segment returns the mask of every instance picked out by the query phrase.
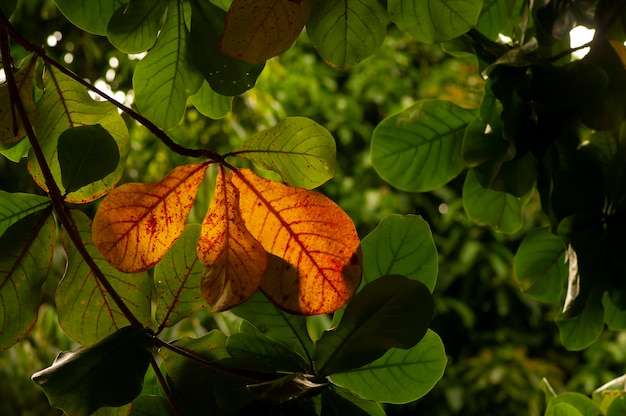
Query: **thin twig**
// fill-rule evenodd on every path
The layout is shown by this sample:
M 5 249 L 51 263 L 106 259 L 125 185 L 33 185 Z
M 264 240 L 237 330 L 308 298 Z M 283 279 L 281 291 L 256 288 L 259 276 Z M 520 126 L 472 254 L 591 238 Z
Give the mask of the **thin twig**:
M 174 397 L 156 362 L 154 357 L 151 357 L 150 363 L 159 383 L 163 389 L 175 416 L 181 416 L 182 412 L 178 408 Z

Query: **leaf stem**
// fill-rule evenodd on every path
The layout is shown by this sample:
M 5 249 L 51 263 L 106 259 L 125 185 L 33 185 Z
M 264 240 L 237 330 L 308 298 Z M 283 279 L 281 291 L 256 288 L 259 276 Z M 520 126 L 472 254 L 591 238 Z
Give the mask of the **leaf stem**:
M 177 406 L 176 402 L 174 397 L 156 362 L 154 356 L 152 356 L 150 362 L 151 366 L 154 372 L 159 383 L 163 389 L 173 411 L 175 416 L 180 416 L 183 414 Z

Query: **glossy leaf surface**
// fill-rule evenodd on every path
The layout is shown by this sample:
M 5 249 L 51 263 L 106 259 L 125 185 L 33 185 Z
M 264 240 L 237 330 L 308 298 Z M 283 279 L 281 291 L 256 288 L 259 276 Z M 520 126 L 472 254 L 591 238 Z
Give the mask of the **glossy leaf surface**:
M 201 163 L 180 166 L 174 169 L 161 181 L 149 184 L 127 183 L 113 190 L 101 204 L 94 219 L 92 237 L 95 245 L 116 269 L 129 273 L 148 269 L 159 261 L 183 231 L 187 216 L 195 199 L 196 192 L 209 164 Z
M 238 208 L 239 204 L 239 192 L 234 186 L 224 170 L 220 169 L 216 182 L 214 197 L 207 214 L 202 224 L 202 230 L 197 249 L 198 257 L 204 265 L 201 281 L 201 289 L 206 302 L 211 305 L 211 310 L 215 312 L 225 310 L 242 303 L 250 297 L 257 290 L 267 268 L 267 256 L 264 249 L 245 227 Z
M 0 237 L 12 225 L 20 220 L 33 213 L 44 209 L 50 205 L 50 200 L 46 197 L 38 195 L 22 193 L 11 193 L 0 190 Z
M 329 313 L 344 305 L 352 296 L 361 281 L 361 257 L 360 242 L 352 221 L 343 210 L 328 198 L 316 192 L 288 186 L 262 178 L 248 170 L 239 170 L 231 179 L 240 192 L 240 208 L 243 221 L 250 232 L 270 254 L 267 275 L 260 287 L 268 297 L 280 307 L 290 312 L 308 315 Z
M 378 125 L 373 134 L 371 146 L 372 163 L 380 176 L 395 187 L 406 191 L 421 192 L 432 190 L 442 186 L 458 175 L 465 166 L 462 156 L 462 146 L 464 131 L 474 117 L 473 111 L 467 110 L 446 101 L 426 100 L 417 103 L 403 111 L 387 118 Z
M 221 50 L 227 55 L 252 63 L 261 63 L 270 58 L 285 52 L 295 41 L 308 19 L 313 0 L 257 0 L 253 1 L 245 0 L 234 0 L 228 12 L 223 33 L 220 44 Z
M 2 103 L 0 110 L 0 143 L 5 144 L 17 141 L 25 137 L 26 133 L 16 109 L 11 106 L 11 99 L 8 84 L 5 82 L 0 85 L 0 103 Z M 37 60 L 30 56 L 14 75 L 15 81 L 20 98 L 28 115 L 33 118 L 35 111 L 35 103 L 33 93 L 33 84 L 35 73 L 35 65 Z
M 106 35 L 107 31 L 107 24 L 115 11 L 117 9 L 124 4 L 124 0 L 99 0 L 92 3 L 90 7 L 86 7 L 85 0 L 54 0 L 57 6 L 65 16 L 69 20 L 78 27 L 88 32 L 99 35 Z
M 233 153 L 251 160 L 259 167 L 272 170 L 280 174 L 283 180 L 290 185 L 307 189 L 316 188 L 334 176 L 336 168 L 336 148 L 334 138 L 326 129 L 311 119 L 300 117 L 290 117 L 281 121 L 276 125 L 255 135 L 243 144 L 241 150 Z
M 130 54 L 137 54 L 147 50 L 155 44 L 157 37 L 160 23 L 167 6 L 166 1 L 136 0 L 132 0 L 115 11 L 107 25 L 107 36 L 110 42 L 118 49 L 123 52 Z

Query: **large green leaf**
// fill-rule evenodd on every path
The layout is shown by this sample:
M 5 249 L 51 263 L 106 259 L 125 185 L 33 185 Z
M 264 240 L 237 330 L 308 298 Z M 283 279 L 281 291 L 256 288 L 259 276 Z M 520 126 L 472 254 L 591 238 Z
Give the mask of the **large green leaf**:
M 423 192 L 441 187 L 459 174 L 465 166 L 462 155 L 462 144 L 465 129 L 474 118 L 474 112 L 457 106 L 450 102 L 437 100 L 423 100 L 401 112 L 387 118 L 378 125 L 373 134 L 371 148 L 372 163 L 380 176 L 395 187 L 406 191 Z
M 74 416 L 88 416 L 99 408 L 106 406 L 121 406 L 133 400 L 141 391 L 145 373 L 152 358 L 153 337 L 147 329 L 128 326 L 120 329 L 95 345 L 71 351 L 61 352 L 51 366 L 34 374 L 31 379 L 42 387 L 52 406 L 61 409 L 67 414 Z
M 196 247 L 200 234 L 201 228 L 199 224 L 188 224 L 179 238 L 156 266 L 154 270 L 154 279 L 157 298 L 155 316 L 160 326 L 169 327 L 174 325 L 195 312 L 208 306 L 200 294 L 200 283 L 203 267 L 196 254 Z
M 385 412 L 379 403 L 361 398 L 355 395 L 349 391 L 333 385 L 331 388 L 325 390 L 322 394 L 322 411 L 321 416 L 342 416 L 346 415 L 357 416 L 385 416 Z
M 123 52 L 130 54 L 136 54 L 147 50 L 153 46 L 156 41 L 160 24 L 168 3 L 164 1 L 142 0 L 131 0 L 126 4 L 117 9 L 108 23 L 107 28 L 107 36 L 110 42 L 118 49 Z
M 450 40 L 467 32 L 476 24 L 483 4 L 483 0 L 389 0 L 388 7 L 390 18 L 401 29 L 409 33 L 420 41 L 428 43 L 443 42 Z
M 159 396 L 154 396 L 142 395 L 133 400 L 128 416 L 175 416 L 171 406 L 167 398 Z
M 363 284 L 368 283 L 381 276 L 392 274 L 402 275 L 421 282 L 432 292 L 436 283 L 438 267 L 437 249 L 434 244 L 430 228 L 421 216 L 409 215 L 404 216 L 392 215 L 382 220 L 378 226 L 362 240 L 363 260 Z
M 279 309 L 260 292 L 258 290 L 253 296 L 244 303 L 232 309 L 231 312 L 249 321 L 262 333 L 269 338 L 286 345 L 306 358 L 310 361 L 313 354 L 314 345 L 307 330 L 307 322 L 304 316 L 289 314 Z
M 390 275 L 376 279 L 365 286 L 348 304 L 337 328 L 324 333 L 316 344 L 314 362 L 319 372 L 327 375 L 348 370 L 362 366 L 380 357 L 391 348 L 410 348 L 420 341 L 427 331 L 433 312 L 432 297 L 427 287 L 421 282 L 396 275 Z
M 548 228 L 538 228 L 527 234 L 517 250 L 514 261 L 514 272 L 522 290 L 530 297 L 538 301 L 551 303 L 559 301 L 568 275 L 568 270 L 565 260 L 566 247 L 561 237 L 552 234 Z
M 56 238 L 56 229 L 55 222 L 51 215 L 51 209 L 43 212 L 33 214 L 11 226 L 0 239 L 0 350 L 7 348 L 18 342 L 29 332 L 37 318 L 37 313 L 40 301 L 39 296 L 41 287 L 46 278 L 53 258 Z
M 71 242 L 66 237 L 64 243 L 67 252 L 68 266 L 65 276 L 58 285 L 55 297 L 60 325 L 71 338 L 83 345 L 92 344 L 113 333 L 118 329 L 128 325 L 128 321 L 106 291 L 95 278 L 92 271 Z M 146 272 L 131 274 L 126 274 L 118 271 L 100 254 L 91 241 L 91 220 L 81 211 L 72 211 L 73 217 L 86 249 L 109 282 L 138 319 L 147 326 L 150 322 L 150 310 L 152 286 Z
M 0 190 L 0 237 L 12 225 L 22 219 L 31 214 L 44 209 L 50 205 L 50 201 L 48 197 L 38 195 L 22 193 L 11 193 Z
M 57 155 L 59 136 L 69 128 L 83 126 L 100 124 L 116 141 L 120 154 L 119 162 L 115 170 L 102 179 L 67 195 L 66 201 L 76 203 L 84 203 L 92 201 L 102 196 L 115 186 L 121 177 L 129 149 L 129 139 L 127 127 L 124 121 L 113 104 L 106 102 L 96 102 L 89 97 L 85 88 L 74 80 L 52 67 L 47 67 L 43 95 L 37 102 L 37 116 L 35 125 L 39 142 L 55 180 L 63 192 L 61 172 Z M 35 180 L 43 189 L 47 190 L 41 169 L 37 161 L 33 150 L 31 148 L 28 158 L 28 168 Z
M 522 210 L 531 197 L 531 192 L 522 197 L 516 197 L 507 193 L 483 188 L 479 182 L 473 170 L 469 170 L 463 188 L 463 203 L 467 214 L 473 221 L 490 225 L 497 231 L 505 233 L 512 233 L 520 229 L 523 224 Z
M 306 28 L 309 37 L 324 60 L 332 66 L 346 69 L 355 65 L 372 54 L 383 42 L 385 37 L 387 24 L 387 13 L 377 0 L 328 0 L 321 2 L 316 2 L 313 7 Z
M 143 60 L 138 63 L 133 74 L 133 85 L 136 95 L 136 104 L 143 115 L 154 122 L 158 126 L 167 130 L 174 128 L 181 120 L 184 114 L 188 98 L 200 88 L 202 81 L 202 77 L 191 62 L 191 53 L 188 46 L 188 33 L 183 13 L 183 3 L 171 0 L 165 22 L 155 45 Z
M 524 24 L 521 14 L 524 6 L 524 0 L 503 1 L 499 0 L 484 0 L 484 4 L 477 23 L 476 27 L 483 35 L 492 40 L 496 40 L 500 33 L 511 37 L 517 24 Z
M 251 64 L 225 55 L 219 48 L 219 39 L 224 30 L 224 24 L 226 17 L 226 12 L 208 1 L 193 0 L 191 3 L 193 11 L 190 38 L 190 46 L 194 63 L 214 91 L 225 96 L 232 96 L 240 94 L 252 88 L 264 67 L 264 64 Z
M 272 170 L 280 174 L 284 181 L 290 185 L 308 189 L 316 188 L 334 176 L 336 167 L 336 148 L 334 139 L 327 129 L 310 119 L 303 117 L 288 117 L 272 127 L 256 134 L 243 144 L 240 150 L 235 151 L 234 154 L 251 160 L 261 168 Z
M 68 20 L 85 31 L 99 35 L 107 35 L 107 25 L 116 9 L 124 4 L 125 0 L 55 0 L 58 7 Z
M 116 140 L 100 124 L 91 126 L 80 126 L 66 130 L 59 136 L 58 149 L 58 155 L 63 187 L 68 192 L 73 192 L 91 183 L 101 180 L 114 171 L 119 164 L 120 155 Z
M 442 376 L 446 365 L 447 359 L 442 341 L 435 332 L 428 330 L 423 339 L 416 345 L 408 350 L 396 349 L 391 349 L 383 356 L 377 360 L 363 367 L 331 375 L 330 379 L 334 384 L 348 389 L 361 397 L 366 397 L 370 400 L 391 403 L 407 403 L 418 399 L 430 391 Z
M 195 94 L 191 96 L 191 101 L 196 109 L 203 115 L 212 119 L 219 119 L 225 117 L 232 109 L 233 97 L 221 95 L 214 91 L 206 81 L 204 81 L 200 89 Z

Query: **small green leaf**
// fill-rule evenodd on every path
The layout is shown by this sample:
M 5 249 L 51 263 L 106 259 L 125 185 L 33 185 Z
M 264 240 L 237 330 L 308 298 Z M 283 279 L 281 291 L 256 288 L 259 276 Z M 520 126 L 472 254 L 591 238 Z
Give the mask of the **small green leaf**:
M 320 373 L 327 375 L 359 367 L 379 358 L 391 348 L 410 348 L 420 341 L 427 331 L 433 312 L 432 297 L 427 287 L 421 282 L 396 275 L 383 276 L 366 285 L 348 304 L 337 328 L 324 333 L 316 344 L 314 361 Z
M 626 396 L 625 398 L 623 394 L 622 396 L 615 398 L 612 402 L 608 409 L 606 416 L 620 416 L 626 414 Z
M 522 210 L 529 200 L 532 194 L 531 192 L 522 197 L 516 197 L 507 193 L 483 188 L 479 182 L 473 170 L 469 170 L 463 188 L 463 203 L 467 214 L 474 222 L 487 224 L 494 228 L 496 231 L 504 233 L 512 233 L 520 229 L 523 224 Z
M 546 410 L 546 416 L 586 416 L 579 411 L 573 406 L 568 403 L 562 403 L 558 403 L 551 407 L 549 413 Z
M 600 409 L 590 398 L 582 394 L 573 392 L 566 392 L 559 395 L 549 401 L 545 414 L 545 416 L 600 416 Z
M 233 153 L 251 160 L 261 168 L 272 170 L 280 174 L 284 181 L 292 186 L 308 189 L 316 188 L 334 176 L 336 167 L 336 148 L 334 138 L 325 128 L 312 120 L 304 117 L 289 117 L 274 126 L 255 135 L 243 144 L 241 149 Z
M 22 140 L 17 142 L 6 145 L 0 143 L 0 154 L 7 158 L 9 160 L 15 163 L 20 163 L 21 159 L 27 157 L 29 151 L 31 146 L 29 140 Z
M 164 1 L 142 0 L 132 0 L 118 8 L 113 15 L 107 25 L 107 36 L 110 42 L 118 49 L 123 52 L 130 54 L 136 54 L 147 50 L 153 46 L 157 38 L 160 23 L 168 4 Z
M 559 302 L 568 274 L 568 270 L 565 260 L 566 247 L 561 237 L 554 235 L 546 228 L 532 230 L 524 239 L 517 250 L 514 261 L 514 272 L 521 288 L 528 296 L 538 301 L 550 303 Z
M 9 227 L 24 218 L 31 214 L 42 210 L 50 205 L 50 199 L 44 196 L 22 193 L 11 193 L 0 190 L 0 236 L 2 236 Z
M 476 114 L 472 111 L 461 108 L 448 101 L 432 100 L 423 100 L 401 112 L 387 118 L 378 125 L 373 134 L 371 148 L 372 163 L 380 176 L 398 189 L 415 192 L 422 192 L 437 189 L 456 177 L 465 167 L 462 155 L 462 144 L 465 130 Z
M 428 43 L 445 42 L 463 34 L 470 30 L 477 22 L 483 4 L 483 0 L 389 0 L 388 7 L 390 18 L 401 29 L 407 32 L 422 42 Z
M 434 244 L 430 228 L 421 216 L 409 215 L 404 216 L 392 215 L 382 220 L 376 228 L 362 240 L 363 260 L 363 281 L 362 285 L 372 281 L 381 276 L 392 274 L 402 275 L 421 282 L 432 292 L 436 283 L 438 267 L 437 249 Z
M 442 341 L 435 332 L 428 330 L 423 339 L 416 345 L 408 350 L 396 349 L 391 349 L 382 357 L 366 366 L 331 375 L 330 379 L 332 383 L 345 388 L 362 397 L 366 397 L 373 401 L 399 404 L 413 401 L 418 399 L 430 391 L 443 375 L 447 359 Z
M 41 386 L 49 400 L 51 406 L 58 408 L 73 416 L 87 416 L 104 406 L 120 406 L 130 402 L 139 394 L 142 388 L 144 376 L 152 357 L 153 337 L 147 329 L 128 326 L 121 329 L 94 345 L 60 353 L 50 367 L 33 374 L 32 380 Z
M 387 12 L 377 0 L 328 0 L 314 4 L 306 27 L 308 35 L 322 57 L 330 66 L 346 69 L 355 65 L 374 53 L 384 41 L 387 25 Z
M 590 293 L 581 312 L 575 316 L 570 318 L 565 318 L 562 312 L 558 314 L 555 320 L 560 332 L 561 343 L 569 350 L 581 350 L 587 347 L 597 340 L 604 328 L 604 316 L 600 297 L 595 295 L 595 293 Z
M 353 394 L 348 390 L 335 386 L 322 392 L 322 411 L 321 416 L 342 416 L 346 415 L 357 416 L 385 416 L 385 412 L 379 403 L 361 398 Z
M 119 163 L 120 155 L 116 140 L 100 124 L 91 126 L 79 126 L 66 130 L 59 136 L 58 149 L 58 155 L 61 172 L 62 182 L 66 192 L 74 192 L 86 185 L 101 180 L 116 169 Z
M 208 83 L 204 81 L 200 89 L 195 94 L 191 96 L 191 101 L 198 111 L 205 116 L 214 119 L 220 119 L 226 116 L 232 109 L 233 97 L 219 94 L 212 89 Z
M 113 14 L 118 8 L 124 4 L 124 0 L 100 0 L 89 3 L 89 8 L 84 0 L 55 0 L 57 6 L 68 20 L 81 29 L 91 33 L 103 36 L 107 34 L 107 25 Z

